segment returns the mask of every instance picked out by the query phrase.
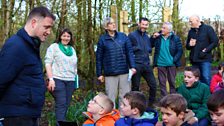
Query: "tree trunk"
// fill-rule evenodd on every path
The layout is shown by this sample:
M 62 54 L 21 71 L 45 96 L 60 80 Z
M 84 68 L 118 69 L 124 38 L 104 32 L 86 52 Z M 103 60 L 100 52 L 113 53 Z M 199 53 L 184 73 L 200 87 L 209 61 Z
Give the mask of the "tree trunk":
M 142 11 L 143 5 L 142 0 L 140 0 L 139 3 L 139 20 L 142 16 Z
M 65 27 L 65 22 L 67 14 L 66 15 L 67 11 L 66 1 L 67 2 L 66 0 L 63 0 L 62 3 L 60 15 L 60 20 L 59 24 L 58 29 L 59 30 Z
M 1 7 L 1 19 L 3 22 L 1 24 L 1 31 L 0 36 L 1 34 L 0 38 L 1 42 L 0 40 L 1 44 L 0 42 L 0 48 L 4 43 L 6 38 L 5 34 L 6 36 L 6 27 L 5 29 L 7 19 L 6 14 L 7 16 L 7 7 L 6 0 L 1 0 L 1 4 L 2 2 Z
M 89 83 L 92 87 L 93 82 L 94 84 L 93 80 L 95 73 L 94 68 L 95 64 L 94 60 L 95 62 L 95 57 L 93 45 L 92 36 L 93 36 L 92 31 L 92 12 L 91 3 L 93 3 L 89 0 L 88 3 L 88 21 L 87 26 L 88 30 L 87 28 L 88 32 L 86 33 L 88 33 L 87 37 L 88 49 L 89 57 L 90 55 L 89 67 L 88 78 L 89 76 L 88 85 Z
M 133 23 L 136 23 L 136 19 L 135 8 L 135 0 L 131 0 L 131 19 Z

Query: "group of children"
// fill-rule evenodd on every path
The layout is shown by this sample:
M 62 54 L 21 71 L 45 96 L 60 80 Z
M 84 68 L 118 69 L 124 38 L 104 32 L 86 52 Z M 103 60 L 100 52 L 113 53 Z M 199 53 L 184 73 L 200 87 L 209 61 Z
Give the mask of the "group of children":
M 116 110 L 113 103 L 105 94 L 101 93 L 97 95 L 91 100 L 89 102 L 87 109 L 88 112 L 83 113 L 89 118 L 84 122 L 83 126 L 89 126 L 93 125 L 100 126 L 155 126 L 153 125 L 160 126 L 206 126 L 210 125 L 210 121 L 212 126 L 224 126 L 224 89 L 218 88 L 219 85 L 223 84 L 223 76 L 224 64 L 220 64 L 219 69 L 219 73 L 216 75 L 220 74 L 222 78 L 215 86 L 214 83 L 212 88 L 204 84 L 199 81 L 200 73 L 199 69 L 192 67 L 186 67 L 184 73 L 184 84 L 180 86 L 177 90 L 178 94 L 170 94 L 166 96 L 161 99 L 158 105 L 162 116 L 162 122 L 157 122 L 159 115 L 157 111 L 147 107 L 147 102 L 145 97 L 143 93 L 137 91 L 133 91 L 126 93 L 122 100 L 120 104 L 120 111 Z M 210 88 L 212 93 L 210 93 Z

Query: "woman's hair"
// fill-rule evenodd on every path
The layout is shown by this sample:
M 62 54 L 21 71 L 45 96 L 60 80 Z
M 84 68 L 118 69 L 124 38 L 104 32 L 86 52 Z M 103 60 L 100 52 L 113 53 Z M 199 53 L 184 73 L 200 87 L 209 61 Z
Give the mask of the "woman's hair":
M 221 62 L 218 66 L 218 70 L 222 70 L 220 69 L 224 68 L 224 61 L 222 64 Z
M 106 17 L 103 21 L 103 25 L 104 29 L 106 29 L 109 23 L 114 22 L 114 19 L 110 17 Z
M 69 43 L 68 44 L 68 45 L 73 46 L 74 45 L 73 36 L 72 32 L 67 28 L 63 28 L 65 29 L 60 30 L 60 32 L 55 42 L 56 43 L 62 42 L 61 41 L 61 37 L 64 33 L 68 33 L 69 34 L 71 38 Z

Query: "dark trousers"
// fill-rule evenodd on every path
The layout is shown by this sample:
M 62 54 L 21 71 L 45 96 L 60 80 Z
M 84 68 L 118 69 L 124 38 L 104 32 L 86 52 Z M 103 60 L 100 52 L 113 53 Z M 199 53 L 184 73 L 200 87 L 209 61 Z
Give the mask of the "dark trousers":
M 140 64 L 136 64 L 136 70 L 137 70 L 136 74 L 133 75 L 132 80 L 132 90 L 135 91 L 139 91 L 140 82 L 141 78 L 141 76 L 145 79 L 150 89 L 149 90 L 149 95 L 150 95 L 149 99 L 149 103 L 152 102 L 156 101 L 155 100 L 156 94 L 156 82 L 153 71 L 152 72 L 152 67 L 149 65 Z
M 160 86 L 161 96 L 162 97 L 166 96 L 168 94 L 166 84 L 167 79 L 169 84 L 170 89 L 170 93 L 176 93 L 175 84 L 176 71 L 176 67 L 175 66 L 172 66 L 168 67 L 157 67 L 158 71 L 158 78 Z
M 65 81 L 57 79 L 54 79 L 55 81 L 56 86 L 55 89 L 52 94 L 53 94 L 53 96 L 55 100 L 55 109 L 56 121 L 64 121 L 66 120 L 66 116 L 67 110 L 70 104 L 72 97 L 72 96 L 74 89 L 74 81 Z
M 38 126 L 38 123 L 37 118 L 27 117 L 8 117 L 4 118 L 3 122 L 3 126 Z

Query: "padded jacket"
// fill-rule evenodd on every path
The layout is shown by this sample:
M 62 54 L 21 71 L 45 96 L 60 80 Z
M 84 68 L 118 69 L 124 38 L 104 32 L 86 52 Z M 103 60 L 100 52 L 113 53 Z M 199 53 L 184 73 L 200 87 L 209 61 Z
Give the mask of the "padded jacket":
M 156 125 L 156 124 L 158 120 L 158 112 L 152 109 L 148 108 L 144 113 L 139 119 L 129 118 L 131 117 L 126 117 L 120 118 L 120 119 L 116 121 L 115 126 L 152 126 Z
M 136 30 L 130 33 L 128 36 L 132 44 L 134 54 L 135 62 L 135 63 L 148 65 L 150 64 L 149 54 L 152 52 L 151 46 L 150 39 L 146 33 L 146 32 L 142 33 L 139 29 L 137 30 Z
M 7 40 L 4 45 L 0 53 L 0 117 L 24 116 L 35 117 L 40 117 L 45 98 L 45 92 L 46 88 L 43 76 L 42 66 L 42 62 L 39 53 L 40 40 L 30 37 L 27 33 L 23 27 L 14 35 Z
M 181 57 L 183 53 L 183 50 L 181 41 L 179 37 L 173 33 L 171 33 L 170 37 L 169 35 L 170 40 L 170 44 L 169 49 L 170 53 L 173 58 L 173 62 L 177 68 L 178 67 L 181 66 Z M 150 39 L 151 41 L 152 47 L 155 47 L 154 59 L 153 66 L 157 66 L 157 62 L 160 51 L 162 39 L 162 35 L 161 35 L 156 38 L 151 37 Z
M 212 60 L 212 53 L 211 55 L 212 49 L 214 49 L 218 44 L 218 38 L 214 30 L 211 26 L 207 25 L 202 22 L 201 21 L 201 26 L 200 24 L 199 28 L 191 28 L 189 32 L 188 33 L 186 44 L 186 47 L 189 51 L 190 49 L 190 61 L 193 62 L 211 62 Z M 190 41 L 191 38 L 196 39 L 196 44 L 195 46 L 191 46 L 189 45 Z M 202 52 L 202 51 L 205 47 L 206 48 L 206 52 Z
M 135 68 L 135 64 L 133 55 L 133 51 L 130 40 L 129 39 L 124 33 L 119 32 L 115 32 L 115 36 L 114 37 L 110 37 L 107 31 L 106 33 L 101 36 L 97 45 L 96 58 L 96 67 L 97 77 L 101 76 L 102 75 L 109 76 L 113 76 L 117 75 L 126 74 L 129 72 L 129 68 Z
M 208 85 L 204 84 L 199 81 L 193 84 L 192 87 L 186 87 L 186 85 L 184 84 L 179 87 L 177 92 L 181 94 L 187 101 L 188 105 L 188 109 L 192 110 L 195 114 L 195 115 L 199 120 L 203 118 L 208 118 L 209 120 L 209 115 L 207 106 L 207 102 L 210 95 L 210 91 Z
M 83 126 L 114 126 L 115 121 L 119 119 L 120 117 L 120 113 L 119 111 L 114 109 L 113 111 L 109 113 L 104 115 L 99 119 L 95 121 L 93 120 L 92 115 L 91 113 L 87 112 L 83 112 L 83 113 L 88 119 L 84 122 Z

